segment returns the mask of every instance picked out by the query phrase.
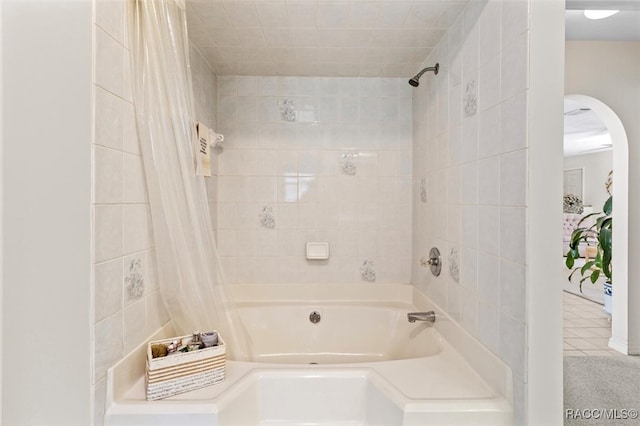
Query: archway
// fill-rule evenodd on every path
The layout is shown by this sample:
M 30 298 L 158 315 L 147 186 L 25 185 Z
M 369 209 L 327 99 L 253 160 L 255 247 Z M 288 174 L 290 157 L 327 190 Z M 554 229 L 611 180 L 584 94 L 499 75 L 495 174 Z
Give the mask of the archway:
M 615 273 L 612 301 L 612 333 L 609 343 L 610 347 L 625 354 L 629 353 L 629 325 L 628 270 L 628 202 L 629 186 L 628 141 L 626 133 L 621 121 L 617 115 L 609 106 L 595 98 L 583 95 L 573 94 L 564 96 L 593 110 L 604 122 L 608 129 L 613 143 L 613 168 L 614 172 L 613 185 L 614 200 L 613 219 L 613 245 L 612 268 Z

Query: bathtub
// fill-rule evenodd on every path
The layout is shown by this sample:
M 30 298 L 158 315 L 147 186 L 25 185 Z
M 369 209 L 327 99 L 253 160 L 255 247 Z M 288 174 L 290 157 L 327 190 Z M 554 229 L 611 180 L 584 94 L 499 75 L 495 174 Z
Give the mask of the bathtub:
M 180 424 L 201 425 L 260 425 L 264 424 L 365 425 L 509 425 L 513 423 L 511 371 L 502 361 L 481 345 L 411 285 L 325 285 L 278 285 L 260 286 L 242 285 L 230 287 L 240 318 L 249 335 L 252 349 L 252 361 L 227 360 L 225 382 L 160 401 L 147 402 L 144 393 L 144 344 L 108 371 L 105 425 Z M 408 323 L 407 312 L 436 311 L 436 323 Z M 170 324 L 149 339 L 174 335 Z

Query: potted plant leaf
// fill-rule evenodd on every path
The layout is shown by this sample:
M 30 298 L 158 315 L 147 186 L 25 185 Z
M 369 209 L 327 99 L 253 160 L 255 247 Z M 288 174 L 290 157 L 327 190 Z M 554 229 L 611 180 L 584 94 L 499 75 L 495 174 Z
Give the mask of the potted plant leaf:
M 579 270 L 582 277 L 579 284 L 581 293 L 583 281 L 589 280 L 594 284 L 603 274 L 606 278 L 605 289 L 605 312 L 611 313 L 611 294 L 612 272 L 611 264 L 612 254 L 612 196 L 610 196 L 604 204 L 602 212 L 598 212 L 587 215 L 579 222 L 577 227 L 572 233 L 568 251 L 566 257 L 566 267 L 573 270 L 569 276 L 570 281 L 574 274 Z M 595 242 L 597 251 L 594 259 L 586 261 L 584 265 L 580 266 L 574 267 L 576 259 L 580 258 L 579 245 L 583 242 L 589 244 Z M 596 221 L 590 226 L 581 226 L 591 218 Z

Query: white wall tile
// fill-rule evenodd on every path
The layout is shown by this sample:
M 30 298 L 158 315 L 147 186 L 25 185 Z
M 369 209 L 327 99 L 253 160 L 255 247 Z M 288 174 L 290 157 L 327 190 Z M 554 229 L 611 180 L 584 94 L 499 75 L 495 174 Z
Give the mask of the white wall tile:
M 124 49 L 122 45 L 100 28 L 96 28 L 95 35 L 96 39 L 95 78 L 95 83 L 106 90 L 118 96 L 123 96 L 123 65 Z
M 123 252 L 123 227 L 122 206 L 118 205 L 98 205 L 94 207 L 94 214 L 95 258 L 95 262 L 100 262 L 116 258 L 122 256 Z
M 480 29 L 479 27 L 480 60 L 479 65 L 484 66 L 488 60 L 496 55 L 501 50 L 501 32 L 502 28 L 501 23 L 502 5 L 502 1 L 498 0 L 490 0 L 487 3 L 479 20 Z
M 106 392 L 107 394 L 106 377 L 97 382 L 93 387 L 94 414 L 93 425 L 96 426 L 102 426 L 104 423 L 104 417 L 106 409 Z
M 146 309 L 145 300 L 143 299 L 130 305 L 123 310 L 123 334 L 124 350 L 126 354 L 137 346 L 142 343 L 143 339 L 147 337 L 146 318 Z
M 524 32 L 516 37 L 510 44 L 503 49 L 501 56 L 501 96 L 503 100 L 507 100 L 528 87 L 528 32 Z
M 461 174 L 461 204 L 478 204 L 478 194 L 479 190 L 478 181 L 478 163 L 476 161 L 468 163 L 462 165 L 460 170 Z
M 463 120 L 461 145 L 460 160 L 462 162 L 469 162 L 477 159 L 479 150 L 478 143 L 478 117 L 476 114 L 475 116 L 466 118 Z
M 506 259 L 522 264 L 526 263 L 526 208 L 522 207 L 502 207 L 500 214 L 500 238 L 501 256 Z
M 147 194 L 146 181 L 141 157 L 125 153 L 123 157 L 123 203 L 143 203 L 147 202 Z
M 501 153 L 502 133 L 501 129 L 503 124 L 501 114 L 503 106 L 499 105 L 486 111 L 481 111 L 479 118 L 479 157 L 483 158 Z
M 122 202 L 122 197 L 123 157 L 122 152 L 97 146 L 94 146 L 94 175 L 94 197 L 95 203 L 104 204 L 113 204 Z
M 479 160 L 478 165 L 478 188 L 479 196 L 478 200 L 480 205 L 499 205 L 501 198 L 501 156 L 494 156 Z M 518 186 L 518 190 L 522 191 L 522 188 Z
M 479 111 L 485 111 L 495 106 L 502 100 L 501 95 L 501 55 L 495 55 L 491 58 L 488 58 L 483 66 L 479 70 L 479 96 L 478 105 Z
M 137 132 L 134 106 L 127 102 L 123 102 L 122 105 L 123 109 L 122 118 L 123 142 L 123 151 L 136 155 L 140 155 L 140 147 Z
M 144 250 L 149 247 L 148 237 L 147 206 L 143 204 L 132 204 L 123 206 L 123 254 L 129 254 Z
M 501 104 L 501 152 L 509 152 L 518 149 L 524 148 L 528 146 L 527 135 L 527 91 L 522 91 L 514 97 L 509 99 Z
M 502 26 L 502 46 L 505 47 L 518 36 L 528 29 L 529 25 L 529 4 L 530 0 L 509 0 L 507 1 L 502 1 L 501 28 Z
M 146 334 L 147 336 L 151 334 L 167 323 L 170 319 L 159 291 L 151 293 L 145 300 L 146 302 L 146 321 L 147 329 Z
M 123 101 L 116 96 L 99 87 L 95 87 L 95 144 L 120 150 L 123 148 Z
M 521 150 L 515 151 L 502 155 L 500 159 L 500 169 L 501 173 L 500 180 L 500 185 L 501 201 L 502 205 L 511 206 L 524 206 L 528 198 L 527 193 L 527 164 L 527 150 Z
M 106 376 L 107 369 L 116 363 L 123 356 L 123 320 L 122 311 L 119 312 L 96 323 L 94 330 L 95 335 L 94 352 L 94 383 Z
M 500 256 L 500 250 L 501 238 L 496 238 L 496 236 L 501 235 L 501 225 L 500 208 L 498 207 L 480 206 L 478 210 L 479 222 L 479 234 L 478 247 L 481 252 L 497 256 Z
M 499 350 L 500 355 L 512 369 L 514 375 L 524 380 L 526 380 L 526 326 L 525 324 L 506 315 L 500 315 Z
M 121 259 L 115 259 L 113 260 L 101 263 L 95 265 L 95 322 L 100 321 L 122 309 L 122 291 L 123 267 Z
M 523 265 L 504 260 L 500 262 L 500 306 L 501 314 L 509 316 L 524 323 L 526 320 L 526 288 L 525 284 L 526 280 L 526 267 Z
M 501 276 L 501 260 L 496 256 L 483 253 L 481 255 L 482 261 L 478 263 L 478 299 L 483 302 L 491 304 L 497 307 L 500 306 L 501 286 L 500 280 Z
M 480 301 L 478 303 L 478 325 L 477 334 L 480 341 L 496 354 L 500 353 L 499 352 L 500 317 L 498 307 L 492 303 Z
M 95 14 L 96 24 L 118 42 L 123 43 L 124 39 L 123 27 L 124 9 L 124 3 L 120 0 L 97 0 L 95 4 Z

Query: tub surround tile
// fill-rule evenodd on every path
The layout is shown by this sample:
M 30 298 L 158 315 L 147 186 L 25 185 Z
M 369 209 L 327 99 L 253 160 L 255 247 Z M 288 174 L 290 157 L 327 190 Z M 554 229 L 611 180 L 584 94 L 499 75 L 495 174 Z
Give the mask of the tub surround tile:
M 523 323 L 509 316 L 501 314 L 500 319 L 499 350 L 499 354 L 507 363 L 512 368 L 514 376 L 526 381 L 526 325 Z
M 123 345 L 124 353 L 128 353 L 143 341 L 147 337 L 146 318 L 146 309 L 145 300 L 141 299 L 131 304 L 123 309 Z
M 501 56 L 501 96 L 503 100 L 509 99 L 518 93 L 528 88 L 528 32 L 523 32 L 515 37 L 510 43 L 504 46 Z
M 95 83 L 99 86 L 115 95 L 119 96 L 123 96 L 123 77 L 124 67 L 123 63 L 124 53 L 124 47 L 98 26 L 95 31 L 96 55 L 95 62 L 96 60 Z
M 124 267 L 124 291 L 125 305 L 128 305 L 133 302 L 138 300 L 144 296 L 145 292 L 145 279 L 144 277 L 146 269 L 146 258 L 145 253 L 139 253 L 139 254 L 128 256 L 123 259 Z
M 123 173 L 123 154 L 119 151 L 105 148 L 98 146 L 94 146 L 94 197 L 95 203 L 104 204 L 117 204 L 122 202 L 122 197 L 123 187 L 122 183 Z
M 508 206 L 524 206 L 528 197 L 527 192 L 528 185 L 527 182 L 527 166 L 528 162 L 527 155 L 527 150 L 523 149 L 502 155 L 500 161 L 500 184 L 501 204 Z
M 147 197 L 146 179 L 144 173 L 142 158 L 139 156 L 125 153 L 123 156 L 123 203 L 143 203 L 148 202 Z
M 122 256 L 123 252 L 123 226 L 122 207 L 119 205 L 95 205 L 94 210 L 95 262 L 101 262 Z
M 526 266 L 504 260 L 500 262 L 500 300 L 501 314 L 507 315 L 515 319 L 524 323 L 526 319 L 527 310 L 525 301 L 526 285 Z
M 123 274 L 123 267 L 121 259 L 115 259 L 110 261 L 99 263 L 95 265 L 95 321 L 100 321 L 113 314 L 122 308 L 123 300 L 122 284 Z
M 478 201 L 480 205 L 491 205 L 495 206 L 500 205 L 501 199 L 501 159 L 499 156 L 489 157 L 478 162 L 478 187 L 479 196 Z M 517 190 L 521 190 L 520 186 Z
M 106 395 L 107 393 L 106 378 L 103 378 L 94 385 L 92 387 L 94 405 L 93 422 L 93 426 L 100 426 L 104 425 L 104 417 L 106 409 Z
M 442 306 L 468 330 L 511 366 L 521 392 L 516 394 L 516 418 L 524 418 L 524 393 L 526 377 L 526 241 L 528 144 L 527 140 L 528 34 L 528 0 L 490 1 L 467 5 L 463 17 L 454 23 L 425 62 L 426 66 L 437 60 L 441 68 L 437 78 L 426 80 L 413 90 L 413 154 L 412 171 L 414 177 L 412 219 L 412 282 Z M 460 277 L 459 285 L 447 272 L 445 279 L 432 277 L 416 264 L 425 249 L 436 245 L 448 255 L 451 248 L 458 248 Z M 420 180 L 424 176 L 428 182 L 426 203 L 420 203 Z M 447 268 L 453 263 L 447 258 Z
M 517 263 L 524 264 L 526 261 L 526 208 L 520 207 L 502 207 L 500 214 L 500 252 L 502 257 Z
M 479 158 L 484 158 L 496 155 L 501 152 L 502 134 L 502 105 L 498 105 L 488 110 L 481 112 L 479 118 L 479 146 L 478 150 L 479 154 Z
M 527 92 L 524 91 L 511 98 L 501 104 L 501 152 L 504 153 L 528 147 L 527 134 L 527 124 L 526 120 L 527 102 Z
M 129 254 L 147 249 L 149 246 L 148 234 L 149 236 L 148 223 L 148 218 L 147 205 L 143 204 L 129 204 L 123 206 L 123 254 Z
M 115 149 L 122 150 L 123 144 L 123 103 L 122 99 L 100 87 L 95 87 L 95 118 L 94 122 L 95 134 L 94 144 Z
M 131 89 L 130 63 L 122 21 L 125 1 L 99 0 L 96 5 L 96 19 L 94 101 L 95 115 L 93 148 L 95 153 L 94 221 L 93 237 L 94 245 L 94 340 L 92 382 L 96 424 L 101 424 L 104 411 L 105 386 L 104 377 L 107 369 L 121 359 L 123 355 L 168 321 L 168 316 L 159 294 L 145 180 L 140 154 Z M 207 64 L 195 57 L 191 60 L 195 93 L 209 93 L 215 97 L 215 76 Z M 215 114 L 216 104 L 201 97 L 196 99 L 197 115 L 213 129 L 216 125 Z M 217 196 L 209 184 L 209 195 Z M 199 55 L 198 49 L 192 49 L 191 55 Z
M 123 318 L 122 311 L 118 311 L 117 313 L 102 320 L 96 323 L 94 329 L 95 340 L 94 345 L 94 383 L 105 377 L 107 369 L 117 362 L 124 355 L 123 338 Z

